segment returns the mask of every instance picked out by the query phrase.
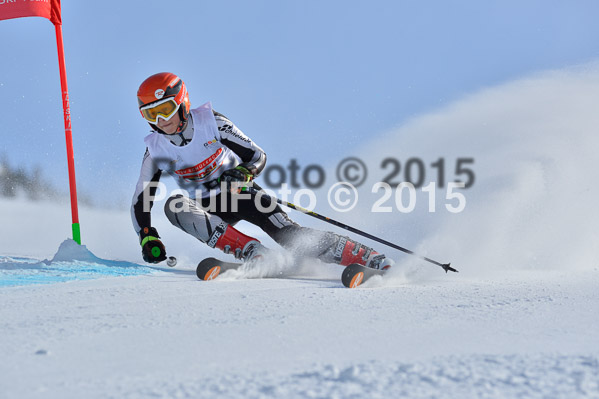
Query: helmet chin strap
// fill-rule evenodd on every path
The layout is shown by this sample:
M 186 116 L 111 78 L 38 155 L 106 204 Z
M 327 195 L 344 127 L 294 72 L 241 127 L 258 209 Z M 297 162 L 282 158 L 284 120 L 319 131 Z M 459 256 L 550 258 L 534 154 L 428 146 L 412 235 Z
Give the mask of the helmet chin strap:
M 184 131 L 187 125 L 187 117 L 185 120 L 181 120 L 181 121 L 175 133 L 180 133 Z

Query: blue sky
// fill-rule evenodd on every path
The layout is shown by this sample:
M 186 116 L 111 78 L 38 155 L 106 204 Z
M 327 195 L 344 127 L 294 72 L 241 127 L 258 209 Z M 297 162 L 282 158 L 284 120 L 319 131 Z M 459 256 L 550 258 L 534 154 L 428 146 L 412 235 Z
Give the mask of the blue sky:
M 301 165 L 316 162 L 326 165 L 349 155 L 362 144 L 417 115 L 439 108 L 477 90 L 539 71 L 584 63 L 599 57 L 599 3 L 590 1 L 563 2 L 551 1 L 442 2 L 424 1 L 314 1 L 292 2 L 270 1 L 105 1 L 101 2 L 62 0 L 64 42 L 72 110 L 77 177 L 80 190 L 107 202 L 128 200 L 132 193 L 144 150 L 143 139 L 149 129 L 138 112 L 135 95 L 138 86 L 147 76 L 163 70 L 178 73 L 188 86 L 193 107 L 209 101 L 267 151 L 270 162 L 286 165 L 294 157 Z M 67 178 L 59 78 L 53 25 L 40 17 L 1 21 L 2 59 L 0 63 L 0 103 L 3 110 L 1 153 L 7 154 L 11 163 L 28 169 L 41 164 L 47 177 L 59 185 L 66 185 Z

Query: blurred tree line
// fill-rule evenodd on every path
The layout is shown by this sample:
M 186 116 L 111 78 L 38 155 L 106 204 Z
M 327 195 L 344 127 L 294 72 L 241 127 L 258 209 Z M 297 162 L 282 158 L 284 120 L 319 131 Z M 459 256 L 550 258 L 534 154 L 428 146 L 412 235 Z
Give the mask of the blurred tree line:
M 68 192 L 56 189 L 43 174 L 42 169 L 39 165 L 32 168 L 32 170 L 27 170 L 21 167 L 17 167 L 11 166 L 6 155 L 1 153 L 0 158 L 0 197 L 16 198 L 21 197 L 25 197 L 31 200 L 41 200 L 46 199 L 58 201 L 70 198 Z M 94 204 L 91 197 L 79 191 L 78 194 L 78 203 L 93 206 Z
M 9 198 L 24 195 L 28 198 L 33 200 L 48 199 L 57 199 L 64 196 L 48 182 L 44 177 L 40 166 L 36 166 L 30 171 L 25 170 L 24 168 L 11 166 L 8 161 L 6 155 L 0 155 L 0 196 Z

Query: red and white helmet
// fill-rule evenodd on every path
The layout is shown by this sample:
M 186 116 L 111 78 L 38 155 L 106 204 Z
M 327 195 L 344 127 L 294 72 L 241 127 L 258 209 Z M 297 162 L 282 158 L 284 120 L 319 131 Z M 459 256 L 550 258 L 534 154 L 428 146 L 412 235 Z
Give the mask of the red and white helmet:
M 148 77 L 140 86 L 138 90 L 137 95 L 140 112 L 154 130 L 161 131 L 156 124 L 159 117 L 168 120 L 178 111 L 181 122 L 176 132 L 180 132 L 185 125 L 189 114 L 190 104 L 188 93 L 185 84 L 177 75 L 167 72 L 163 72 Z

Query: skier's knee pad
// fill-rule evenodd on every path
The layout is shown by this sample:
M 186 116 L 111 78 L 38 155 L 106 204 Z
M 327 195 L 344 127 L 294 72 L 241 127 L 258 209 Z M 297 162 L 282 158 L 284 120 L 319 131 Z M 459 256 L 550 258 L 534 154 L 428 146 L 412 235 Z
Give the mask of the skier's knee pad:
M 184 224 L 196 222 L 200 220 L 205 221 L 207 217 L 207 212 L 201 208 L 195 200 L 180 194 L 169 197 L 165 204 L 164 209 L 165 214 L 171 223 L 176 226 L 180 227 Z M 220 222 L 220 218 L 216 223 Z
M 178 194 L 170 197 L 166 202 L 164 208 L 165 214 L 170 222 L 176 227 L 204 242 L 208 241 L 217 225 L 223 221 L 220 217 L 210 214 L 199 205 L 195 200 L 183 195 Z
M 165 203 L 164 207 L 164 211 L 166 216 L 170 222 L 174 225 L 178 225 L 176 214 L 185 211 L 184 201 L 185 203 L 187 198 L 180 194 L 169 197 Z

